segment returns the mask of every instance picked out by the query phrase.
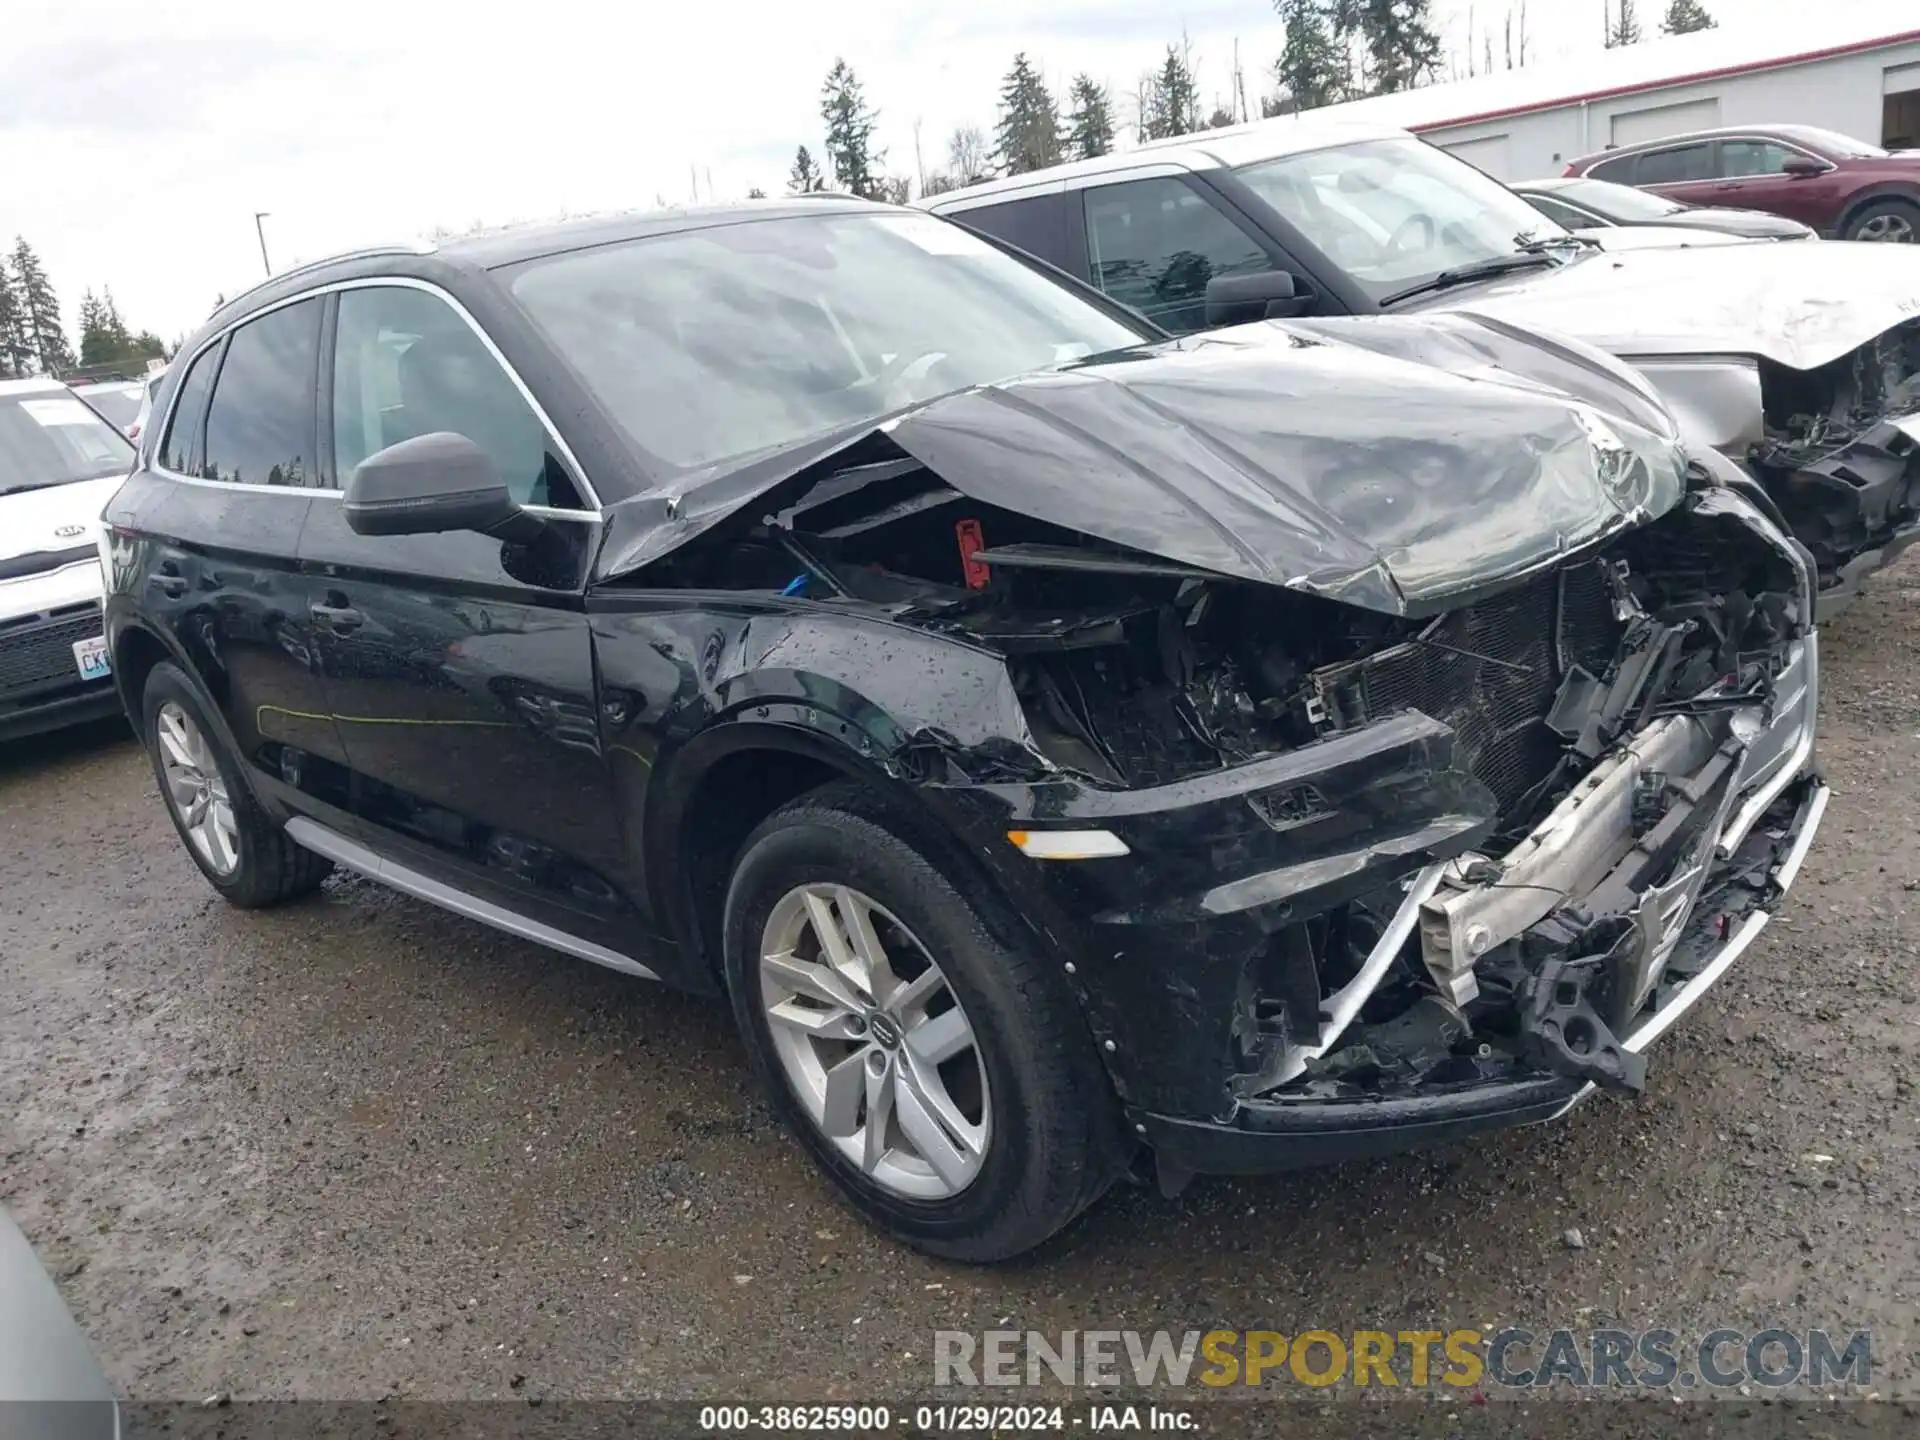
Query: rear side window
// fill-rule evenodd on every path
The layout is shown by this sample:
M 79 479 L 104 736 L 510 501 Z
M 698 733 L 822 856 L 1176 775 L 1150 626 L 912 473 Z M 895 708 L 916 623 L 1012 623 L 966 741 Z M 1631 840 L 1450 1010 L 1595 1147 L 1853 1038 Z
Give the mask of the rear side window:
M 1640 157 L 1635 153 L 1598 162 L 1583 172 L 1591 178 L 1605 180 L 1620 184 L 1629 185 L 1636 183 L 1635 166 Z
M 1639 157 L 1634 183 L 1644 185 L 1683 183 L 1714 178 L 1714 170 L 1710 145 L 1701 143 L 1647 152 Z
M 1065 209 L 1069 196 L 1048 195 L 993 205 L 981 206 L 951 214 L 948 218 L 998 238 L 1026 252 L 1062 268 L 1071 268 L 1066 253 L 1067 238 Z
M 182 379 L 166 437 L 161 447 L 159 461 L 162 467 L 182 475 L 201 476 L 204 455 L 203 439 L 206 404 L 222 347 L 218 342 L 202 352 Z
M 315 485 L 313 459 L 315 427 L 315 386 L 322 302 L 317 298 L 298 302 L 238 327 L 230 338 L 208 411 L 202 475 L 225 482 L 300 488 Z
M 370 454 L 407 439 L 443 431 L 463 435 L 485 452 L 517 503 L 580 509 L 583 504 L 560 462 L 550 452 L 547 430 L 508 375 L 467 321 L 437 296 L 408 286 L 348 289 L 340 294 L 333 362 L 333 439 L 335 472 L 344 480 Z
M 1169 177 L 1126 182 L 1085 191 L 1087 238 L 1091 280 L 1108 295 L 1175 333 L 1195 331 L 1205 325 L 1205 289 L 1210 278 L 1269 270 L 1272 261 L 1248 234 L 1183 181 Z

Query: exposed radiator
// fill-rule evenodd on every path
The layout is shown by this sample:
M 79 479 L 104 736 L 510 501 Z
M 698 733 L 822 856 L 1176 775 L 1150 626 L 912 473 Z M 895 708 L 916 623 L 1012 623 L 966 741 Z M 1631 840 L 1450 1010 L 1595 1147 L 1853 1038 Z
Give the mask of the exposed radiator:
M 1598 675 L 1606 669 L 1620 640 L 1621 627 L 1612 614 L 1601 560 L 1591 559 L 1534 577 L 1511 590 L 1434 619 L 1417 639 L 1317 673 L 1321 700 L 1339 728 L 1363 724 L 1401 710 L 1414 709 L 1448 725 L 1456 734 L 1460 758 L 1494 793 L 1504 810 L 1547 776 L 1557 759 L 1563 743 L 1542 724 L 1567 668 L 1577 664 Z

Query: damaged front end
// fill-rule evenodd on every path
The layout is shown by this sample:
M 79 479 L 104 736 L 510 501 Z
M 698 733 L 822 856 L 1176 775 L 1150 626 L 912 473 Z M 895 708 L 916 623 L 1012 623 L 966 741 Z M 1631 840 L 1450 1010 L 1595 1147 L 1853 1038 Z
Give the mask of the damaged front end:
M 1160 889 L 1104 911 L 1111 968 L 1158 949 L 1173 1003 L 1133 993 L 1106 1018 L 1136 1048 L 1166 1051 L 1192 1022 L 1220 1049 L 1190 1072 L 1220 1086 L 1177 1085 L 1181 1114 L 1138 1107 L 1169 1184 L 1191 1171 L 1279 1168 L 1557 1114 L 1592 1086 L 1634 1092 L 1645 1082 L 1645 1052 L 1751 942 L 1793 880 L 1825 808 L 1827 790 L 1811 772 L 1818 674 L 1808 575 L 1796 547 L 1740 494 L 1709 487 L 1657 522 L 1523 584 L 1417 626 L 1359 643 L 1344 659 L 1281 662 L 1304 648 L 1281 641 L 1245 671 L 1215 664 L 1170 702 L 1197 746 L 1220 748 L 1236 716 L 1300 760 L 1279 784 L 1259 784 L 1243 803 L 1282 843 L 1286 864 L 1260 874 L 1235 874 L 1251 844 L 1210 834 L 1218 870 L 1185 895 Z M 1138 734 L 1144 705 L 1082 722 L 1086 744 L 1104 744 L 1116 722 Z M 1157 815 L 1149 834 L 1178 830 Z
M 1818 677 L 1811 566 L 1724 459 L 1688 468 L 1675 445 L 1623 414 L 1542 390 L 1359 356 L 1348 346 L 1284 337 L 1198 349 L 949 397 L 758 488 L 758 506 L 636 572 L 642 586 L 762 595 L 867 627 L 858 654 L 898 653 L 898 670 L 862 665 L 829 684 L 804 673 L 827 661 L 785 618 L 743 631 L 734 648 L 759 667 L 794 667 L 793 694 L 837 707 L 834 725 L 958 836 L 1074 990 L 1129 1119 L 1156 1152 L 1161 1176 L 1284 1168 L 1557 1114 L 1591 1086 L 1637 1090 L 1646 1050 L 1750 942 L 1794 877 L 1826 803 L 1811 766 Z M 929 635 L 958 647 L 951 664 L 921 663 Z M 1028 848 L 1050 831 L 1071 845 Z
M 1757 364 L 1764 431 L 1747 452 L 1748 464 L 1774 497 L 1791 529 L 1811 550 L 1817 567 L 1823 615 L 1856 592 L 1863 580 L 1920 538 L 1920 320 L 1911 320 L 1813 370 L 1798 370 L 1764 359 Z
M 1388 615 L 1088 543 L 967 498 L 907 457 L 859 458 L 766 519 L 758 580 L 824 605 L 866 608 L 1002 656 L 1026 735 L 969 745 L 929 727 L 898 734 L 886 762 L 965 832 L 1069 970 L 1122 1097 L 1154 1146 L 1167 1184 L 1192 1171 L 1282 1168 L 1555 1113 L 1590 1085 L 1633 1092 L 1645 1079 L 1644 1051 L 1752 939 L 1793 879 L 1827 793 L 1810 771 L 1818 675 L 1809 576 L 1800 550 L 1738 491 L 1703 482 L 1662 517 L 1426 619 Z M 1125 854 L 1074 866 L 1022 860 L 1005 835 L 1049 829 L 1117 836 Z M 757 552 L 734 544 L 728 565 Z

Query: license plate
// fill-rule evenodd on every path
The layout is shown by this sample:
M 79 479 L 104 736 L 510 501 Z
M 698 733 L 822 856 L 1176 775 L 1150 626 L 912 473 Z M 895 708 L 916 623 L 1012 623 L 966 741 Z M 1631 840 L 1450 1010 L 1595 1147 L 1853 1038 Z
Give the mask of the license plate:
M 79 674 L 85 680 L 103 679 L 112 673 L 105 637 L 101 636 L 75 642 L 72 647 Z

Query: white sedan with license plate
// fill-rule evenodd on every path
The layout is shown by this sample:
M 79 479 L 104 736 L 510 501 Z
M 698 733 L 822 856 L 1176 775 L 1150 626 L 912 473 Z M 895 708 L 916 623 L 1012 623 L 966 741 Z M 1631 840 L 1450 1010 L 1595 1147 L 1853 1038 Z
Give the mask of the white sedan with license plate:
M 0 742 L 119 711 L 101 619 L 100 511 L 132 466 L 134 451 L 122 435 L 57 381 L 32 379 L 0 382 Z

